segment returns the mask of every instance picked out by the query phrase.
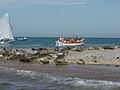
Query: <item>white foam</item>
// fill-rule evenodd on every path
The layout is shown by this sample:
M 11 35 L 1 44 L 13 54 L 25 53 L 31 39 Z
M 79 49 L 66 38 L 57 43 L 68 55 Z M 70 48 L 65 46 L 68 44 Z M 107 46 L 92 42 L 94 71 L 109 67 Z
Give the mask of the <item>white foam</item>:
M 98 88 L 105 90 L 113 89 L 116 88 L 120 88 L 120 82 L 107 81 L 99 80 L 90 80 L 86 79 L 74 78 L 70 78 L 72 77 L 68 78 L 59 76 L 52 76 L 48 74 L 44 73 L 40 73 L 26 70 L 18 70 L 13 68 L 1 67 L 0 68 L 1 68 L 7 71 L 11 71 L 16 73 L 16 75 L 28 76 L 34 79 L 40 80 L 40 82 L 55 83 L 57 83 L 59 85 L 65 85 L 75 87 L 83 87 L 87 88 L 100 89 Z
M 98 88 L 108 90 L 110 89 L 117 88 L 119 87 L 120 89 L 120 82 L 107 81 L 99 80 L 91 80 L 85 79 L 81 79 L 77 78 L 79 79 L 74 79 L 68 82 L 66 81 L 65 85 L 70 85 L 76 87 L 80 87 L 81 86 L 86 87 L 90 88 L 88 87 L 95 88 L 100 89 Z

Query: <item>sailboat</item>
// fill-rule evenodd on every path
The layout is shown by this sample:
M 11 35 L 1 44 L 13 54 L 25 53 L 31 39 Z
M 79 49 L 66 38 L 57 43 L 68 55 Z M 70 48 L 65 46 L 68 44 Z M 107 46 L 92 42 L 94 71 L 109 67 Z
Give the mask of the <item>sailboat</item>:
M 27 40 L 27 37 L 19 37 L 18 40 L 23 41 Z
M 12 27 L 10 23 L 8 13 L 7 13 L 1 17 L 0 20 L 0 43 L 10 43 L 15 41 L 11 30 L 12 30 Z

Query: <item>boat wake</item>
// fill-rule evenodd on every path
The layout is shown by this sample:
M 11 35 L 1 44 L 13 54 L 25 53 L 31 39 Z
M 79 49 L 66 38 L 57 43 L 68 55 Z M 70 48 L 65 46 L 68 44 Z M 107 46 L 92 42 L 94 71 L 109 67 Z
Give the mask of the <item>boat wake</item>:
M 21 87 L 25 86 L 31 88 L 29 87 L 34 88 L 36 89 L 34 90 L 39 90 L 39 88 L 46 89 L 58 89 L 56 90 L 67 89 L 71 90 L 73 89 L 80 90 L 78 89 L 87 90 L 94 90 L 92 89 L 97 90 L 120 90 L 120 82 L 107 81 L 99 80 L 93 80 L 77 78 L 65 77 L 57 76 L 53 76 L 45 73 L 41 73 L 25 70 L 18 70 L 13 68 L 3 67 L 1 65 L 0 70 L 0 74 L 1 74 L 2 71 L 7 74 L 3 76 L 0 75 L 0 77 L 2 77 L 1 78 L 6 80 L 7 81 L 3 83 L 8 83 L 8 82 L 12 84 L 13 85 Z

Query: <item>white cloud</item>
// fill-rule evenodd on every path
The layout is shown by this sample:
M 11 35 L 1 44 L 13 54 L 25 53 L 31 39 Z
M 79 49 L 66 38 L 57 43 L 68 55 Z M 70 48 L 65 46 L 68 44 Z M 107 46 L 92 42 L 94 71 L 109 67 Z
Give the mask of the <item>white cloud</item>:
M 47 4 L 60 5 L 65 5 L 74 4 L 72 5 L 77 4 L 79 5 L 80 4 L 85 4 L 91 1 L 96 1 L 94 0 L 0 0 L 0 7 L 10 7 L 19 6 L 20 5 L 21 6 L 22 4 L 26 5 L 37 4 Z

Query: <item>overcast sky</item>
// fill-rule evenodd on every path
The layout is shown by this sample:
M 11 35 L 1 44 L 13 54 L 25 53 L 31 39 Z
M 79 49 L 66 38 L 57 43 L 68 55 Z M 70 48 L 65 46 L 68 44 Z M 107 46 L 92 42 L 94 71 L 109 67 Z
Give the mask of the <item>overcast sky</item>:
M 0 0 L 0 16 L 1 16 L 8 12 L 10 17 L 10 21 L 13 27 L 13 32 L 14 36 L 31 36 L 36 37 L 34 36 L 41 37 L 46 37 L 53 36 L 51 37 L 60 36 L 74 36 L 78 35 L 84 37 L 119 37 L 120 39 L 120 0 Z

